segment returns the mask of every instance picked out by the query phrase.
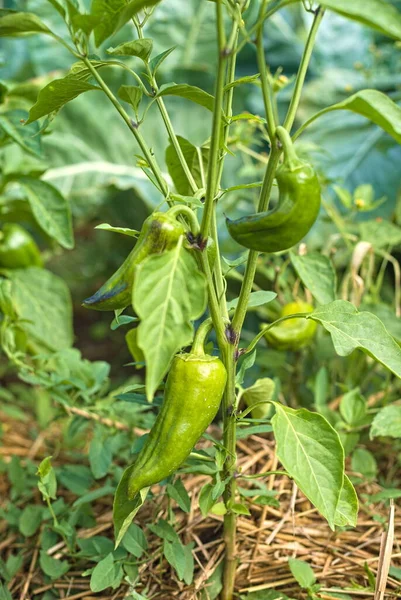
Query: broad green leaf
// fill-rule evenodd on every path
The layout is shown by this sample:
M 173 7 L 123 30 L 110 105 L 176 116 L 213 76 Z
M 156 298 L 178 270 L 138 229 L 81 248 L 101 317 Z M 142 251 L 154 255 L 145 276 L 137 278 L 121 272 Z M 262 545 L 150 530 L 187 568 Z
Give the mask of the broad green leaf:
M 351 459 L 351 467 L 353 472 L 359 473 L 369 480 L 372 480 L 376 478 L 378 470 L 377 462 L 373 454 L 369 451 L 363 448 L 357 448 L 353 453 Z
M 169 50 L 164 51 L 155 57 L 150 61 L 150 67 L 153 75 L 156 75 L 157 71 L 166 58 L 175 50 L 176 46 L 174 46 L 168 49 Z
M 20 318 L 26 320 L 24 327 L 29 335 L 43 347 L 52 350 L 57 350 L 70 347 L 73 341 L 72 318 L 72 309 L 70 293 L 64 281 L 49 271 L 35 267 L 25 269 L 19 269 L 9 272 L 8 276 L 12 282 L 12 295 L 17 313 Z
M 111 440 L 102 440 L 96 437 L 91 442 L 89 448 L 89 461 L 91 470 L 95 479 L 100 479 L 106 476 L 109 470 L 112 460 Z
M 335 525 L 344 527 L 348 525 L 353 527 L 357 526 L 358 505 L 358 499 L 354 488 L 350 480 L 347 475 L 344 475 L 344 482 L 339 501 L 337 507 L 335 517 Z
M 332 10 L 345 17 L 352 19 L 377 30 L 383 34 L 397 39 L 401 39 L 401 14 L 391 3 L 386 0 L 318 0 L 321 5 Z
M 2 133 L 12 141 L 16 143 L 24 150 L 40 157 L 42 153 L 41 144 L 41 139 L 38 134 L 39 130 L 38 124 L 32 124 L 28 126 L 23 125 L 29 114 L 22 110 L 17 109 L 0 114 L 0 134 Z M 0 135 L 0 145 L 4 144 L 1 136 Z
M 194 561 L 192 553 L 192 544 L 185 546 L 180 542 L 175 542 L 171 543 L 164 539 L 163 551 L 164 549 L 164 555 L 171 566 L 175 569 L 180 580 L 184 580 L 188 586 L 192 583 L 194 567 Z
M 335 300 L 336 294 L 336 274 L 331 260 L 327 257 L 316 252 L 309 253 L 303 256 L 297 255 L 292 252 L 290 254 L 291 261 L 298 275 L 307 289 L 310 291 L 319 304 L 327 304 Z
M 370 89 L 360 91 L 343 101 L 328 107 L 320 111 L 310 118 L 302 127 L 303 130 L 316 119 L 321 116 L 332 111 L 341 110 L 349 110 L 366 118 L 380 127 L 401 144 L 401 108 L 396 104 L 386 95 L 376 90 Z
M 336 511 L 344 481 L 344 451 L 337 433 L 322 415 L 303 409 L 295 410 L 274 402 L 276 413 L 272 419 L 273 429 L 277 445 L 277 455 L 286 470 L 304 494 L 327 520 L 330 527 L 334 530 Z
M 86 35 L 90 35 L 90 34 L 95 28 L 99 24 L 100 18 L 98 15 L 82 14 L 77 13 L 73 16 L 71 20 L 74 29 L 83 31 Z
M 340 411 L 341 415 L 348 425 L 355 426 L 366 416 L 366 402 L 362 395 L 359 392 L 359 388 L 357 388 L 343 395 L 340 404 Z
M 257 291 L 251 293 L 249 297 L 248 308 L 256 307 L 261 306 L 270 302 L 274 300 L 277 296 L 276 292 L 266 291 L 261 290 Z M 239 298 L 235 298 L 227 303 L 228 310 L 235 309 L 238 303 Z
M 185 98 L 204 107 L 213 112 L 214 106 L 214 97 L 200 88 L 198 87 L 186 84 L 179 84 L 172 83 L 161 86 L 157 95 L 158 97 L 163 96 L 176 96 Z
M 53 580 L 59 579 L 61 577 L 69 570 L 70 566 L 67 562 L 58 560 L 47 554 L 47 552 L 41 549 L 39 563 L 41 568 L 43 572 L 47 575 Z
M 167 484 L 167 492 L 170 497 L 175 500 L 181 509 L 185 512 L 189 512 L 191 505 L 191 501 L 187 491 L 186 491 L 185 487 L 182 482 L 181 479 L 177 479 L 174 484 Z
M 401 438 L 401 405 L 397 405 L 393 404 L 382 408 L 374 417 L 370 431 L 370 437 L 372 438 L 382 436 L 388 436 L 394 438 Z
M 193 332 L 192 321 L 200 317 L 206 308 L 206 284 L 204 276 L 198 269 L 194 257 L 182 247 L 182 239 L 175 249 L 160 255 L 151 255 L 137 267 L 133 290 L 133 307 L 141 320 L 138 330 L 137 342 L 144 354 L 146 361 L 146 391 L 149 401 L 153 398 L 154 393 L 168 369 L 174 355 L 182 348 L 192 342 Z
M 205 147 L 198 148 L 181 136 L 177 136 L 178 141 L 183 154 L 194 179 L 199 188 L 203 188 L 202 173 L 207 173 L 208 163 L 208 151 Z M 192 191 L 185 174 L 178 159 L 177 153 L 172 145 L 169 145 L 166 150 L 166 162 L 168 171 L 172 179 L 178 193 L 185 196 L 190 196 Z
M 51 31 L 35 14 L 26 12 L 10 12 L 10 13 L 0 17 L 0 36 L 17 36 L 29 33 L 44 33 L 50 35 L 54 35 Z
M 26 124 L 31 123 L 42 117 L 58 110 L 84 92 L 95 90 L 100 90 L 100 88 L 78 78 L 68 76 L 61 79 L 57 79 L 53 81 L 40 90 L 37 100 L 30 110 L 29 114 L 29 118 Z
M 307 589 L 313 586 L 316 581 L 315 575 L 312 569 L 308 563 L 304 561 L 297 559 L 289 558 L 288 563 L 292 574 L 303 589 Z
M 39 226 L 52 238 L 65 248 L 70 249 L 74 246 L 71 211 L 70 204 L 55 187 L 44 181 L 26 177 L 24 177 L 19 180 L 23 186 L 29 203 L 34 216 Z
M 125 470 L 119 483 L 115 494 L 113 508 L 113 518 L 115 538 L 115 547 L 118 547 L 137 513 L 144 503 L 148 492 L 149 488 L 143 488 L 132 500 L 128 496 L 128 482 L 134 466 L 133 464 Z
M 113 586 L 116 576 L 116 566 L 114 562 L 113 554 L 110 553 L 98 563 L 94 569 L 91 575 L 90 586 L 92 592 L 96 593 L 104 590 L 109 587 Z
M 28 504 L 22 511 L 19 521 L 19 530 L 21 534 L 25 537 L 30 537 L 35 534 L 39 527 L 42 521 L 43 513 L 43 506 L 40 505 Z
M 136 113 L 142 98 L 143 93 L 140 87 L 136 86 L 130 86 L 124 85 L 119 88 L 118 93 L 119 98 L 124 101 L 132 105 Z
M 149 58 L 152 51 L 153 45 L 152 39 L 145 38 L 133 41 L 124 43 L 116 47 L 117 48 L 110 47 L 107 51 L 108 54 L 121 56 L 132 56 L 137 57 L 147 62 Z
M 81 61 L 78 61 L 72 65 L 65 78 L 71 78 L 86 81 L 93 77 L 92 73 L 89 69 L 86 64 Z M 90 62 L 92 66 L 97 70 L 110 65 L 109 61 L 93 60 L 93 58 Z
M 148 547 L 147 541 L 145 536 L 141 528 L 135 524 L 132 523 L 126 532 L 122 541 L 122 544 L 126 550 L 132 554 L 136 558 L 140 558 Z
M 145 8 L 156 5 L 161 0 L 132 0 L 126 4 L 125 0 L 92 0 L 91 9 L 91 14 L 100 17 L 101 21 L 95 28 L 95 42 L 97 46 L 101 45 L 105 40 L 113 34 L 118 32 L 133 16 Z
M 381 220 L 370 220 L 359 224 L 359 227 L 362 240 L 371 243 L 374 248 L 387 248 L 390 246 L 399 246 L 401 243 L 401 227 L 387 220 Z
M 401 349 L 388 332 L 380 320 L 374 315 L 368 312 L 359 312 L 350 302 L 338 300 L 317 309 L 307 317 L 320 322 L 331 335 L 336 352 L 341 356 L 348 356 L 356 349 L 360 349 L 382 364 L 397 376 L 401 378 Z

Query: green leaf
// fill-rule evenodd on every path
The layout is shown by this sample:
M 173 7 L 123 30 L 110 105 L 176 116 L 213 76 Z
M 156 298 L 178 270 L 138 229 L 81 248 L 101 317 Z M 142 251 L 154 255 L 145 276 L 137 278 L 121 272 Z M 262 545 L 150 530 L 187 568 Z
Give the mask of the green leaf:
M 347 475 L 344 475 L 344 483 L 336 510 L 335 519 L 335 525 L 344 527 L 348 525 L 353 527 L 357 526 L 358 505 L 358 499 L 354 488 Z
M 251 292 L 247 308 L 256 307 L 261 306 L 268 303 L 272 301 L 277 297 L 276 293 L 269 291 L 264 291 L 262 290 L 260 291 Z M 230 310 L 235 309 L 238 304 L 239 298 L 235 298 L 227 303 L 227 309 Z
M 163 547 L 164 555 L 171 566 L 175 569 L 180 580 L 184 580 L 188 586 L 192 583 L 194 567 L 194 561 L 192 553 L 192 544 L 185 546 L 180 542 L 175 542 L 171 543 L 165 539 Z
M 213 113 L 214 107 L 214 97 L 200 88 L 198 87 L 186 84 L 181 84 L 169 83 L 160 87 L 157 97 L 166 96 L 178 96 L 189 100 L 206 108 Z
M 136 558 L 140 558 L 146 550 L 148 546 L 146 538 L 141 528 L 135 524 L 132 523 L 129 527 L 124 536 L 122 540 L 122 544 L 126 550 L 132 554 Z
M 115 547 L 117 548 L 121 542 L 132 521 L 137 513 L 144 503 L 148 492 L 149 488 L 144 488 L 136 495 L 134 499 L 129 499 L 128 494 L 128 482 L 134 466 L 133 464 L 125 470 L 117 488 L 114 499 L 113 512 L 113 517 L 115 536 Z
M 19 181 L 23 186 L 29 203 L 34 216 L 39 226 L 52 238 L 65 248 L 70 249 L 74 247 L 74 242 L 71 211 L 70 205 L 67 199 L 62 196 L 58 189 L 46 182 L 36 179 L 26 177 L 22 177 Z
M 327 520 L 331 528 L 334 529 L 336 511 L 344 481 L 344 451 L 337 433 L 322 415 L 303 409 L 295 410 L 274 402 L 276 413 L 272 419 L 272 424 L 277 445 L 277 454 L 280 461 L 301 490 Z
M 199 188 L 203 188 L 202 172 L 207 173 L 208 161 L 208 151 L 205 147 L 198 148 L 181 136 L 177 136 L 178 141 L 183 154 L 194 179 Z M 172 179 L 178 193 L 185 196 L 191 196 L 192 191 L 173 145 L 169 145 L 166 150 L 166 154 L 165 158 L 168 171 Z
M 371 243 L 374 248 L 387 248 L 390 246 L 399 246 L 401 243 L 401 228 L 390 221 L 386 220 L 370 220 L 365 222 L 360 223 L 359 227 L 362 240 Z
M 112 47 L 107 50 L 107 54 L 122 56 L 132 56 L 137 57 L 141 59 L 145 62 L 147 62 L 149 58 L 152 51 L 153 45 L 152 39 L 145 38 L 121 44 L 115 48 Z
M 373 454 L 369 451 L 363 448 L 358 448 L 352 453 L 351 464 L 352 471 L 363 475 L 366 479 L 371 480 L 375 479 L 377 475 L 378 470 L 377 463 Z
M 320 111 L 311 117 L 302 127 L 303 130 L 316 119 L 321 116 L 332 111 L 341 110 L 349 110 L 366 118 L 380 127 L 396 140 L 398 144 L 401 144 L 401 108 L 396 104 L 386 95 L 376 90 L 370 89 L 360 91 L 343 101 L 328 107 Z
M 116 33 L 136 14 L 145 8 L 156 5 L 161 0 L 131 0 L 128 4 L 123 0 L 92 0 L 91 10 L 91 14 L 100 16 L 101 22 L 95 27 L 95 41 L 97 46 L 103 43 L 107 38 Z
M 138 330 L 137 341 L 146 358 L 146 390 L 148 399 L 151 400 L 162 379 L 166 373 L 173 357 L 181 348 L 189 344 L 193 337 L 193 326 L 191 321 L 200 317 L 204 312 L 206 305 L 206 284 L 204 276 L 198 269 L 194 257 L 182 247 L 182 240 L 175 249 L 160 255 L 153 255 L 144 260 L 137 268 L 133 291 L 133 307 L 141 320 Z
M 56 559 L 48 555 L 46 551 L 42 550 L 41 549 L 39 563 L 42 570 L 45 574 L 49 576 L 52 580 L 56 580 L 62 577 L 69 570 L 70 566 L 67 562 Z
M 182 479 L 178 479 L 172 484 L 167 484 L 167 492 L 170 497 L 175 500 L 181 509 L 185 512 L 189 512 L 191 507 L 191 501 L 189 496 L 181 480 Z
M 291 261 L 298 275 L 305 286 L 312 294 L 319 304 L 327 304 L 335 300 L 336 294 L 336 274 L 332 262 L 328 257 L 316 252 L 309 253 L 303 256 L 297 255 L 292 252 L 290 254 Z
M 28 33 L 44 33 L 50 35 L 54 35 L 51 31 L 35 14 L 26 12 L 10 12 L 10 13 L 0 17 L 0 36 L 17 36 Z
M 81 94 L 88 91 L 97 90 L 101 89 L 81 79 L 68 76 L 61 79 L 57 79 L 53 81 L 40 90 L 37 100 L 30 110 L 29 114 L 29 118 L 26 124 L 31 123 L 44 116 L 59 110 L 67 103 L 74 99 Z
M 39 505 L 27 505 L 23 510 L 20 517 L 19 524 L 19 530 L 22 535 L 26 537 L 30 537 L 36 533 L 39 528 L 42 521 L 43 513 L 43 507 Z
M 257 380 L 251 387 L 244 389 L 242 396 L 247 407 L 253 407 L 251 413 L 253 419 L 262 419 L 267 418 L 270 414 L 272 407 L 268 402 L 272 399 L 275 391 L 275 383 L 273 379 L 266 377 Z
M 16 310 L 20 318 L 26 320 L 24 327 L 29 335 L 31 336 L 44 347 L 53 350 L 57 350 L 70 347 L 73 341 L 72 318 L 72 307 L 69 289 L 64 281 L 49 271 L 35 267 L 25 269 L 18 269 L 11 271 L 8 275 L 12 282 L 12 295 Z
M 358 424 L 366 415 L 366 402 L 362 395 L 359 392 L 359 388 L 357 388 L 343 395 L 340 404 L 340 411 L 341 415 L 348 425 L 354 426 Z
M 252 352 L 245 355 L 241 363 L 241 365 L 236 375 L 236 380 L 235 380 L 237 385 L 242 385 L 242 384 L 244 380 L 246 370 L 250 369 L 254 364 L 255 363 L 256 355 L 256 350 Z
M 112 587 L 116 577 L 116 566 L 114 562 L 113 554 L 110 553 L 98 563 L 94 569 L 91 575 L 90 586 L 91 591 L 95 593 L 102 591 L 109 587 Z
M 107 223 L 103 223 L 96 226 L 95 229 L 97 229 L 109 231 L 118 233 L 132 237 L 137 238 L 140 232 L 137 230 L 132 229 L 124 227 L 116 227 L 112 226 Z
M 102 440 L 96 437 L 90 442 L 89 453 L 89 461 L 91 470 L 95 479 L 100 479 L 106 476 L 112 462 L 112 457 L 111 440 Z
M 124 85 L 119 88 L 118 93 L 119 98 L 124 101 L 132 105 L 136 113 L 142 98 L 143 93 L 140 87 L 136 86 L 130 86 Z
M 169 524 L 165 519 L 159 519 L 157 523 L 148 525 L 148 528 L 156 535 L 162 539 L 172 542 L 179 542 L 179 537 L 173 526 Z
M 18 144 L 25 151 L 38 156 L 42 155 L 41 139 L 38 134 L 39 130 L 38 124 L 32 124 L 28 126 L 23 125 L 29 115 L 23 110 L 17 109 L 0 114 L 0 133 L 1 131 L 12 141 Z M 3 143 L 3 141 L 0 136 L 0 143 Z
M 198 503 L 199 501 L 199 507 L 204 518 L 208 514 L 215 502 L 212 494 L 213 492 L 213 485 L 210 483 L 206 483 L 202 488 L 200 493 Z
M 13 600 L 11 594 L 5 584 L 4 584 L 0 582 L 0 600 Z
M 334 11 L 341 15 L 371 27 L 383 34 L 397 39 L 401 39 L 401 14 L 395 7 L 385 0 L 318 0 L 321 5 Z
M 381 321 L 374 315 L 368 312 L 359 312 L 350 302 L 338 300 L 317 309 L 307 317 L 320 322 L 331 335 L 336 352 L 341 356 L 347 356 L 357 349 L 364 351 L 386 367 L 398 377 L 401 377 L 401 349 L 387 331 Z
M 303 589 L 307 589 L 312 587 L 316 581 L 315 575 L 312 569 L 309 564 L 304 561 L 296 559 L 289 558 L 288 563 L 292 574 L 299 584 Z
M 370 438 L 382 436 L 388 436 L 394 438 L 401 438 L 401 405 L 397 405 L 393 404 L 382 408 L 374 417 L 370 431 Z
M 174 46 L 168 49 L 169 50 L 164 51 L 155 57 L 150 61 L 150 68 L 152 72 L 153 76 L 155 76 L 159 68 L 164 61 L 176 48 L 176 46 Z

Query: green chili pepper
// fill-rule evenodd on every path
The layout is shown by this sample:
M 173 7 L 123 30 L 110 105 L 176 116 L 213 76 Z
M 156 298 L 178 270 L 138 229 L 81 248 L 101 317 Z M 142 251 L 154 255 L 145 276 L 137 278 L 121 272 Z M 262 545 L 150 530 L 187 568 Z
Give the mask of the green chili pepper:
M 186 460 L 196 443 L 217 413 L 226 384 L 227 374 L 224 364 L 219 358 L 204 353 L 204 330 L 209 325 L 205 323 L 198 331 L 191 353 L 178 355 L 174 359 L 167 379 L 163 403 L 155 423 L 150 432 L 146 442 L 130 471 L 128 485 L 128 496 L 132 499 L 142 488 L 150 486 L 161 481 L 170 475 Z
M 321 195 L 320 185 L 316 173 L 311 165 L 299 159 L 296 154 L 289 135 L 282 127 L 278 127 L 276 131 L 283 143 L 285 157 L 283 163 L 277 171 L 276 178 L 279 190 L 279 199 L 276 207 L 271 210 L 251 215 L 235 220 L 226 219 L 228 230 L 233 239 L 243 246 L 256 251 L 272 253 L 289 249 L 299 242 L 309 232 L 317 217 L 320 209 Z
M 311 319 L 301 318 L 289 319 L 279 323 L 270 329 L 265 333 L 265 337 L 269 345 L 277 349 L 284 350 L 297 350 L 309 344 L 312 340 L 315 334 L 317 326 L 316 322 Z M 282 308 L 280 317 L 283 317 L 299 313 L 310 313 L 314 310 L 313 306 L 306 302 L 298 301 L 287 304 Z
M 33 266 L 42 267 L 43 263 L 39 249 L 31 235 L 22 227 L 15 223 L 5 223 L 0 233 L 0 267 L 12 269 L 29 267 Z
M 151 254 L 159 254 L 175 247 L 179 239 L 184 233 L 183 225 L 176 219 L 175 214 L 155 212 L 145 220 L 139 237 L 134 248 L 120 267 L 96 293 L 83 301 L 83 307 L 101 311 L 123 309 L 132 304 L 132 291 L 136 266 Z

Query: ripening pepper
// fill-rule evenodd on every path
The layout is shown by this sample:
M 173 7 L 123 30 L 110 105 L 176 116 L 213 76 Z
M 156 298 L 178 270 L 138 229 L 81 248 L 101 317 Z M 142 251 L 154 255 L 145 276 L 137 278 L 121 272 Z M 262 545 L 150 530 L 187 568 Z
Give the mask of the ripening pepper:
M 297 350 L 309 344 L 312 340 L 315 334 L 317 327 L 316 322 L 311 319 L 301 318 L 294 318 L 279 323 L 270 329 L 265 334 L 265 338 L 271 347 L 281 350 Z M 314 310 L 313 306 L 306 302 L 300 301 L 296 301 L 285 305 L 281 311 L 280 317 L 283 317 L 299 313 L 310 313 Z
M 216 415 L 225 389 L 227 374 L 224 364 L 218 357 L 205 354 L 202 343 L 196 341 L 190 353 L 177 355 L 173 360 L 166 384 L 164 398 L 160 411 L 147 439 L 134 464 L 129 469 L 128 496 L 131 500 L 141 489 L 157 483 L 169 476 L 184 462 L 203 433 Z
M 257 251 L 271 253 L 287 250 L 302 240 L 312 227 L 319 213 L 321 198 L 321 190 L 317 175 L 312 166 L 298 158 L 287 133 L 281 127 L 276 129 L 286 142 L 284 149 L 284 161 L 275 174 L 279 190 L 279 198 L 276 206 L 270 210 L 254 214 L 235 220 L 226 219 L 227 227 L 232 238 L 244 247 Z
M 0 231 L 0 267 L 11 269 L 24 268 L 33 266 L 42 267 L 43 263 L 40 252 L 36 243 L 30 234 L 22 227 L 18 224 L 14 223 L 5 223 Z
M 139 237 L 133 249 L 124 262 L 119 268 L 95 294 L 83 301 L 83 307 L 101 311 L 123 309 L 132 304 L 132 291 L 136 266 L 149 256 L 153 254 L 159 254 L 176 246 L 180 237 L 184 234 L 183 225 L 177 220 L 175 216 L 168 213 L 155 212 L 145 220 Z

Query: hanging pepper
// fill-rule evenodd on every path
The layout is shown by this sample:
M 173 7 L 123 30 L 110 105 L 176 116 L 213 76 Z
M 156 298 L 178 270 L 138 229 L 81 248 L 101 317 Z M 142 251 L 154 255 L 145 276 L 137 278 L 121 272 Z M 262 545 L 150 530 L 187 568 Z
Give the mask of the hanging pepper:
M 5 223 L 0 232 L 0 267 L 11 269 L 24 268 L 33 266 L 42 267 L 43 263 L 39 249 L 31 235 L 22 227 L 15 223 Z
M 168 211 L 167 213 L 155 212 L 145 220 L 139 237 L 134 248 L 120 267 L 95 294 L 83 301 L 83 307 L 101 311 L 123 309 L 132 304 L 132 291 L 136 266 L 150 255 L 162 253 L 175 247 L 179 239 L 184 233 L 184 227 L 176 218 L 175 213 Z
M 278 127 L 276 131 L 284 147 L 284 161 L 277 171 L 276 178 L 279 190 L 279 199 L 276 207 L 267 211 L 250 215 L 236 220 L 225 219 L 228 229 L 233 239 L 243 246 L 256 251 L 272 253 L 287 250 L 299 242 L 309 232 L 317 217 L 320 209 L 321 195 L 320 185 L 316 173 L 311 165 L 299 159 L 296 154 L 289 133 L 282 127 Z
M 140 453 L 133 466 L 129 468 L 128 495 L 131 500 L 143 488 L 156 484 L 172 474 L 187 458 L 198 440 L 216 415 L 225 389 L 227 374 L 224 364 L 218 357 L 205 354 L 204 349 L 205 336 L 211 327 L 206 321 L 198 330 L 191 353 L 177 355 L 173 360 L 166 384 L 164 399 L 158 416 Z
M 317 327 L 316 322 L 311 319 L 301 318 L 295 318 L 283 321 L 274 326 L 265 333 L 265 338 L 271 347 L 281 350 L 298 350 L 303 347 L 308 345 L 312 340 L 315 334 Z M 310 313 L 314 310 L 313 306 L 306 302 L 301 301 L 297 301 L 284 305 L 281 311 L 280 317 L 283 317 L 299 313 Z

